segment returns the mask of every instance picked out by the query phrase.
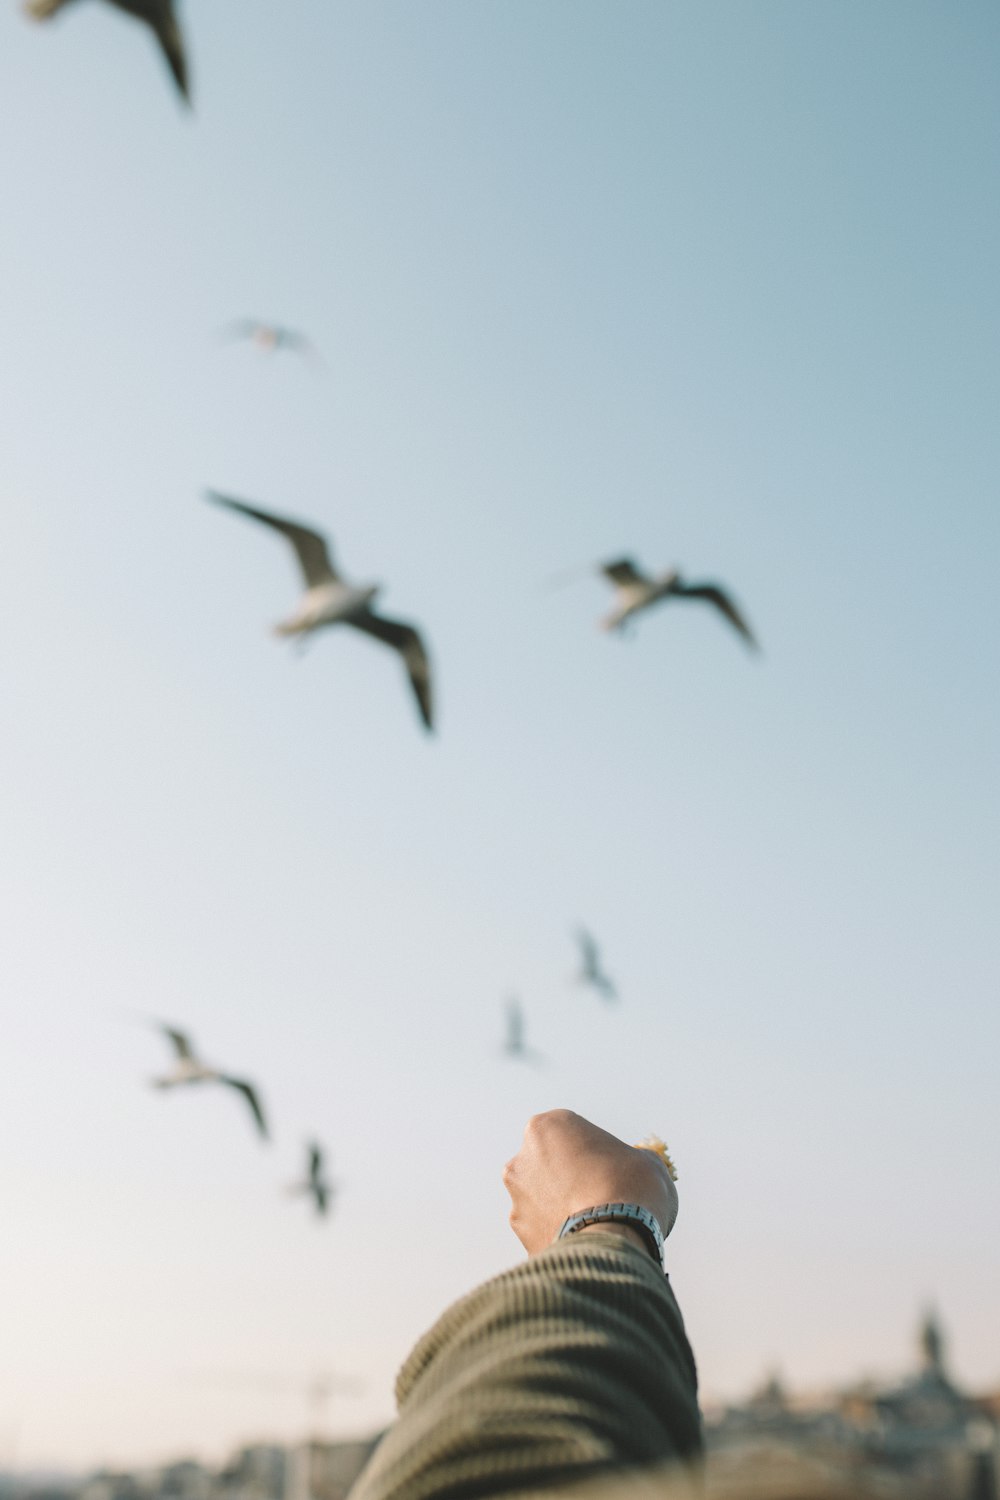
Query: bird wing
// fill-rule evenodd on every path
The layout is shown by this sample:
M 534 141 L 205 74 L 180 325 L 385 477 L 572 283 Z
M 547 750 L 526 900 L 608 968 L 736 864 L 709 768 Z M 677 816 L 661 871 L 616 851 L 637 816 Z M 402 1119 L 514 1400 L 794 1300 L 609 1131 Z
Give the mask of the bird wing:
M 184 1033 L 177 1029 L 165 1024 L 161 1024 L 160 1029 L 172 1044 L 179 1059 L 186 1061 L 194 1061 L 195 1057 L 189 1037 Z
M 752 648 L 759 649 L 758 644 L 748 624 L 729 595 L 717 585 L 709 583 L 689 585 L 678 582 L 671 591 L 676 597 L 700 599 L 713 604 L 730 622 Z
M 638 585 L 643 586 L 647 585 L 652 581 L 628 558 L 621 559 L 600 565 L 600 571 L 612 582 L 618 586 Z
M 205 493 L 213 502 L 227 507 L 268 525 L 286 537 L 295 550 L 307 587 L 314 587 L 341 580 L 331 560 L 326 539 L 319 533 L 291 520 L 254 507 L 240 500 L 210 490 Z
M 403 658 L 418 704 L 422 719 L 428 731 L 433 728 L 432 695 L 429 660 L 421 637 L 415 628 L 407 623 L 390 620 L 366 610 L 351 616 L 347 622 L 397 650 Z
M 316 356 L 317 352 L 313 343 L 306 335 L 296 329 L 288 328 L 280 328 L 279 333 L 280 341 L 289 349 L 311 357 Z
M 190 98 L 186 56 L 182 34 L 174 10 L 172 3 L 165 3 L 158 17 L 151 22 L 179 90 L 186 102 L 190 103 Z
M 594 983 L 599 992 L 607 1001 L 612 1002 L 617 1000 L 618 996 L 617 988 L 609 975 L 602 970 L 598 970 L 594 976 Z
M 577 939 L 580 949 L 585 974 L 592 975 L 598 966 L 598 949 L 595 939 L 586 929 L 580 928 L 577 931 Z
M 309 1172 L 310 1182 L 315 1186 L 321 1176 L 322 1168 L 322 1153 L 321 1149 L 318 1145 L 314 1144 L 309 1147 Z
M 47 19 L 64 7 L 68 0 L 26 0 L 25 11 L 31 18 L 39 20 Z
M 506 1002 L 508 1046 L 515 1049 L 519 1048 L 523 1045 L 524 1033 L 524 1017 L 521 1005 L 515 998 Z
M 262 1136 L 268 1139 L 268 1130 L 259 1097 L 251 1084 L 244 1080 L 237 1079 L 226 1075 L 220 1075 L 219 1081 L 237 1090 L 246 1098 Z
M 283 328 L 279 330 L 280 344 L 289 351 L 299 355 L 316 373 L 326 369 L 325 361 L 316 346 L 306 335 L 295 329 Z

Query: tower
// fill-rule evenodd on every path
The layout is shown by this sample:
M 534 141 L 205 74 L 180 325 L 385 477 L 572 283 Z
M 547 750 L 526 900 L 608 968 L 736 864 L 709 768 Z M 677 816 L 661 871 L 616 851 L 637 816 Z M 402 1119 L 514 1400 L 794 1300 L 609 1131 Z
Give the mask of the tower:
M 926 1313 L 920 1328 L 919 1341 L 923 1367 L 925 1374 L 936 1376 L 939 1380 L 946 1380 L 945 1361 L 945 1340 L 939 1319 L 935 1310 L 931 1307 Z

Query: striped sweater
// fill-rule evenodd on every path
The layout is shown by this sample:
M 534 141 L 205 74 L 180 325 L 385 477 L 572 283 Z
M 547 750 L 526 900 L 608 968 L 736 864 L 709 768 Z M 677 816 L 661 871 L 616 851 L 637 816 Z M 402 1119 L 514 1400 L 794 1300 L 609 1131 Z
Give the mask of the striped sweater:
M 397 1379 L 398 1420 L 386 1435 L 351 1494 L 351 1500 L 469 1500 L 482 1496 L 522 1496 L 620 1471 L 674 1473 L 686 1492 L 685 1478 L 697 1469 L 702 1443 L 694 1360 L 669 1282 L 647 1253 L 616 1234 L 592 1232 L 562 1241 L 485 1284 L 452 1306 L 414 1348 Z

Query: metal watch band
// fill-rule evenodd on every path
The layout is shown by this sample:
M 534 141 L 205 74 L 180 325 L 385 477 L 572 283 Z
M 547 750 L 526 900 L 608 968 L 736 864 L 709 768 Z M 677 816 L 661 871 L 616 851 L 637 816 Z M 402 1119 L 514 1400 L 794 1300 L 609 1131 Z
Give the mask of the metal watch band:
M 637 1204 L 623 1203 L 609 1203 L 591 1207 L 571 1215 L 563 1222 L 558 1235 L 560 1239 L 590 1225 L 609 1221 L 627 1223 L 643 1232 L 653 1256 L 661 1266 L 663 1259 L 664 1237 L 658 1221 L 652 1212 Z

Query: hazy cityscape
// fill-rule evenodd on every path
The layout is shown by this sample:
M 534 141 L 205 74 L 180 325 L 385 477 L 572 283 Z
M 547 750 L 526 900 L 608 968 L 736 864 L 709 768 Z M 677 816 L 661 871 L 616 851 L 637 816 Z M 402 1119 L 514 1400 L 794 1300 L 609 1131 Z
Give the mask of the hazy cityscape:
M 857 1496 L 901 1496 L 908 1500 L 998 1500 L 1000 1468 L 1000 1388 L 972 1393 L 957 1386 L 950 1375 L 946 1340 L 936 1316 L 929 1312 L 916 1330 L 913 1371 L 897 1382 L 862 1381 L 829 1390 L 804 1393 L 789 1389 L 774 1375 L 741 1403 L 710 1406 L 705 1411 L 707 1450 L 706 1496 L 758 1492 L 780 1499 L 785 1487 L 809 1479 L 811 1495 L 824 1483 Z M 326 1440 L 316 1435 L 294 1446 L 258 1441 L 240 1448 L 217 1467 L 185 1456 L 165 1464 L 124 1471 L 104 1470 L 76 1476 L 0 1474 L 0 1500 L 345 1500 L 381 1434 L 355 1440 Z

